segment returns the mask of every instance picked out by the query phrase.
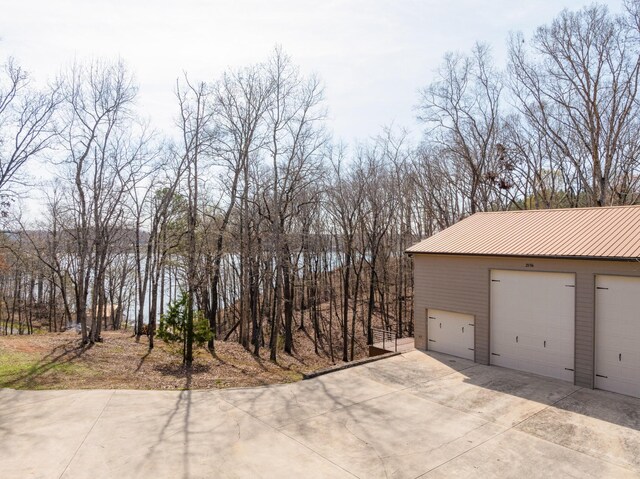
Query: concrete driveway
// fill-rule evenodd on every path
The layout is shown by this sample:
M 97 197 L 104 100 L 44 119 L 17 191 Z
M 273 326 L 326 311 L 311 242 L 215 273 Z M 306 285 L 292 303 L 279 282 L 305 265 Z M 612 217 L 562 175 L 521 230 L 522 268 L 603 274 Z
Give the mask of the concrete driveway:
M 563 382 L 495 367 L 487 367 L 447 356 L 416 351 L 293 384 L 259 388 L 212 391 L 28 391 L 0 390 L 0 478 L 127 478 L 131 477 L 168 478 L 190 477 L 359 478 L 540 477 L 640 477 L 640 400 L 600 391 L 585 390 Z

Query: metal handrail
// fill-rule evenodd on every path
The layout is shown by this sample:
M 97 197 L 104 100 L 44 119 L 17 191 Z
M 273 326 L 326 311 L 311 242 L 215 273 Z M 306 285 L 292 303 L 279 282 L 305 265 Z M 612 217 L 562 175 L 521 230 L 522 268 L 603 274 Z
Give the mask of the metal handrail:
M 387 350 L 387 342 L 390 346 L 393 342 L 393 351 L 397 353 L 397 339 L 398 339 L 396 331 L 394 329 L 390 328 L 385 329 L 372 327 L 371 329 L 372 345 L 378 343 L 382 343 L 383 346 L 382 349 Z

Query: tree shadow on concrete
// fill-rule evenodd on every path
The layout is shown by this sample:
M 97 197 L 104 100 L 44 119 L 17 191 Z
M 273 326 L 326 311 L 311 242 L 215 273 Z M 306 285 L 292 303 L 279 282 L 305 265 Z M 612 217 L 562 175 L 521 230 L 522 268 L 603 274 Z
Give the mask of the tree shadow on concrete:
M 465 397 L 450 398 L 460 404 L 473 403 L 475 411 L 485 408 L 495 408 L 497 402 L 501 396 L 506 397 L 505 407 L 507 407 L 509 396 L 531 401 L 563 411 L 582 415 L 634 430 L 640 432 L 640 399 L 619 394 L 575 386 L 569 382 L 521 371 L 495 366 L 482 365 L 444 354 L 427 351 L 416 350 L 416 354 L 422 354 L 443 365 L 466 364 L 470 363 L 472 367 L 461 369 L 460 373 L 464 375 L 463 382 L 473 386 L 464 392 Z M 426 398 L 429 394 L 429 383 L 421 387 Z M 435 401 L 446 400 L 446 394 L 438 397 Z M 637 439 L 640 445 L 640 434 Z
M 190 431 L 189 427 L 190 423 L 192 408 L 192 392 L 191 388 L 192 378 L 192 372 L 190 368 L 185 367 L 183 373 L 186 381 L 184 389 L 179 393 L 173 408 L 170 413 L 166 415 L 166 419 L 159 431 L 156 439 L 149 448 L 142 463 L 138 466 L 138 470 L 143 469 L 148 461 L 152 461 L 157 458 L 158 452 L 162 445 L 166 445 L 169 438 L 176 434 L 169 431 L 173 424 L 181 424 L 180 432 L 183 438 L 182 443 L 181 459 L 183 472 L 182 477 L 188 479 L 191 477 L 190 470 Z M 171 454 L 174 458 L 178 451 L 171 449 Z

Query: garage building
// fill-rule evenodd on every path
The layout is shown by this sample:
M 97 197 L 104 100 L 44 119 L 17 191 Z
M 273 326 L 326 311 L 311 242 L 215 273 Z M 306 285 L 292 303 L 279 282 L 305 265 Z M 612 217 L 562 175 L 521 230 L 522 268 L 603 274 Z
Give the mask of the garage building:
M 417 348 L 441 352 L 473 360 L 478 363 L 498 365 L 573 382 L 579 386 L 597 388 L 640 397 L 640 206 L 613 207 L 477 213 L 407 249 L 414 259 L 415 342 Z

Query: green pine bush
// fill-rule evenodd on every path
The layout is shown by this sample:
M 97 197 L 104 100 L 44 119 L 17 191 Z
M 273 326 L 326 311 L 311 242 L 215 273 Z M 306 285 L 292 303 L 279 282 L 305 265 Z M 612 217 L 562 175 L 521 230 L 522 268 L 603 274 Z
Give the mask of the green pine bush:
M 165 342 L 174 343 L 184 343 L 186 340 L 187 318 L 189 307 L 187 293 L 182 293 L 179 299 L 169 304 L 167 312 L 161 316 L 157 336 Z M 212 336 L 208 321 L 205 317 L 202 311 L 194 311 L 193 322 L 193 331 L 194 345 L 202 346 L 208 342 Z

